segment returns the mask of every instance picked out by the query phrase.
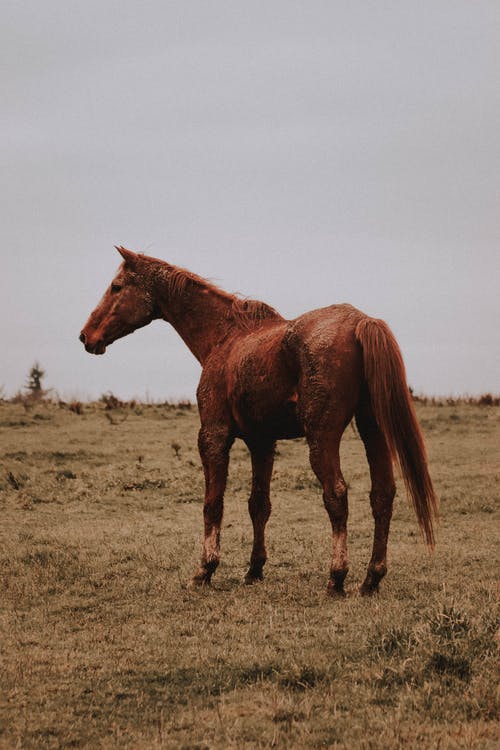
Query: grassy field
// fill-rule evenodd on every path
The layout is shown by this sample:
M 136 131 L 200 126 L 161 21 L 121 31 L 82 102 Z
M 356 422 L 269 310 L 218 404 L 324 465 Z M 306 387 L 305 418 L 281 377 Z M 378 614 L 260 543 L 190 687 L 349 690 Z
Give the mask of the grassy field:
M 465 405 L 417 407 L 430 455 L 431 470 L 442 505 L 436 554 L 426 552 L 400 482 L 389 548 L 389 572 L 378 597 L 367 599 L 356 594 L 370 555 L 372 530 L 367 467 L 360 438 L 349 427 L 343 441 L 343 469 L 350 488 L 350 568 L 347 599 L 331 600 L 325 595 L 330 551 L 329 525 L 303 440 L 280 442 L 273 480 L 273 512 L 268 528 L 268 559 L 265 582 L 249 588 L 242 583 L 251 547 L 251 527 L 246 508 L 250 480 L 248 452 L 241 442 L 233 447 L 222 540 L 223 559 L 211 589 L 192 590 L 187 587 L 201 550 L 203 480 L 196 449 L 197 411 L 166 406 L 142 405 L 105 411 L 103 404 L 85 406 L 81 416 L 62 406 L 39 403 L 27 411 L 22 404 L 0 403 L 0 748 L 347 748 L 498 748 L 499 738 L 497 691 L 498 621 L 496 580 L 498 571 L 499 407 Z

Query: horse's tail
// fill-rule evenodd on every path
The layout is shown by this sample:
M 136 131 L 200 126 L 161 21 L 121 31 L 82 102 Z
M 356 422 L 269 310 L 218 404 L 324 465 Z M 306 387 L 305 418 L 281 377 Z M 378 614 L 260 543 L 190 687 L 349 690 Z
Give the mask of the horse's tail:
M 438 518 L 437 500 L 429 473 L 424 442 L 406 380 L 405 368 L 399 347 L 392 332 L 384 321 L 365 316 L 356 326 L 356 337 L 362 346 L 365 377 L 368 387 L 373 413 L 388 446 L 391 457 L 399 463 L 409 497 L 414 508 L 419 524 L 428 545 L 434 547 L 434 539 L 433 520 Z

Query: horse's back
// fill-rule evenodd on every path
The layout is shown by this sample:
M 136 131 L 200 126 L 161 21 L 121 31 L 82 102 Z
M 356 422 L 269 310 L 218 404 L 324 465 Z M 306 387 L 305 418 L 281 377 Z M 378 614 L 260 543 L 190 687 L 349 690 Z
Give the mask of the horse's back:
M 328 362 L 337 361 L 340 356 L 356 359 L 360 352 L 356 334 L 356 328 L 360 320 L 367 316 L 358 309 L 348 304 L 340 304 L 311 311 L 290 322 L 284 340 L 284 344 L 289 352 L 294 355 L 303 366 L 312 359 L 316 362 Z
M 341 336 L 346 336 L 350 333 L 354 334 L 357 323 L 366 315 L 350 304 L 344 303 L 317 309 L 308 312 L 289 322 L 288 335 L 295 334 L 303 340 L 311 343 L 315 341 L 318 343 L 322 342 L 327 345 Z

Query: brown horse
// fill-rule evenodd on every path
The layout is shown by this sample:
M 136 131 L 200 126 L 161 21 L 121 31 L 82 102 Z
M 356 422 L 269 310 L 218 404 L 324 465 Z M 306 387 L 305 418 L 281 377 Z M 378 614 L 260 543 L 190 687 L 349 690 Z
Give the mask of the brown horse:
M 406 382 L 404 366 L 398 345 L 387 325 L 346 304 L 315 310 L 288 322 L 266 303 L 236 298 L 188 271 L 118 246 L 123 262 L 97 308 L 92 312 L 79 337 L 88 352 L 102 355 L 109 344 L 160 317 L 173 325 L 203 367 L 197 394 L 201 424 L 198 444 L 205 475 L 204 538 L 201 566 L 192 580 L 195 585 L 208 584 L 219 563 L 221 523 L 230 449 L 236 437 L 243 439 L 251 453 L 253 480 L 248 506 L 255 536 L 246 581 L 250 584 L 262 578 L 266 555 L 264 531 L 271 509 L 269 492 L 276 440 L 306 436 L 311 465 L 323 488 L 323 501 L 332 525 L 333 549 L 328 589 L 331 594 L 343 595 L 348 565 L 347 538 L 347 487 L 340 468 L 339 447 L 342 434 L 354 416 L 366 450 L 372 483 L 370 498 L 375 527 L 372 555 L 361 591 L 364 595 L 374 593 L 387 570 L 387 545 L 395 488 L 392 462 L 397 459 L 420 526 L 429 547 L 434 547 L 433 518 L 437 518 L 437 501 L 427 467 L 424 445 Z

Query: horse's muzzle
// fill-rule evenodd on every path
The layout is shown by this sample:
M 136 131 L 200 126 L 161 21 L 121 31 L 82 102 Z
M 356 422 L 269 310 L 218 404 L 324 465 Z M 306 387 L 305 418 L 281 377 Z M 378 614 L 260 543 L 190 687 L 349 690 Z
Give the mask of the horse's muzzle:
M 82 331 L 78 339 L 84 344 L 86 352 L 93 354 L 99 355 L 104 354 L 106 350 L 106 346 L 103 340 L 101 339 L 91 342 L 87 339 L 86 334 Z

